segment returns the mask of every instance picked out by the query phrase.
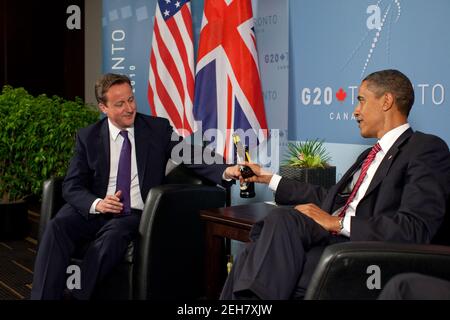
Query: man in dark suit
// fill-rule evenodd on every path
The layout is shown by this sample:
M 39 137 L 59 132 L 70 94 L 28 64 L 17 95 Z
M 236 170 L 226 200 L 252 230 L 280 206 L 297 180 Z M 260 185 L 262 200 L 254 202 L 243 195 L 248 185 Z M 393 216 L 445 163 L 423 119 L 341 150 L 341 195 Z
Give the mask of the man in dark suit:
M 450 155 L 447 145 L 438 137 L 413 131 L 406 120 L 414 101 L 414 91 L 411 83 L 405 75 L 396 70 L 384 70 L 369 75 L 363 80 L 358 93 L 358 104 L 354 111 L 362 136 L 366 138 L 377 138 L 378 142 L 374 147 L 363 152 L 338 183 L 328 190 L 312 185 L 291 180 L 266 172 L 256 164 L 248 164 L 257 175 L 247 180 L 268 184 L 275 192 L 275 200 L 279 204 L 296 206 L 275 208 L 265 219 L 254 226 L 250 235 L 252 241 L 248 244 L 237 259 L 222 291 L 221 299 L 255 298 L 270 299 L 302 298 L 323 249 L 329 244 L 345 241 L 383 241 L 421 243 L 429 243 L 443 220 L 446 208 L 446 200 L 450 191 Z
M 381 292 L 378 298 L 380 300 L 450 300 L 450 281 L 422 274 L 414 273 L 402 273 L 395 276 L 388 281 Z
M 96 97 L 100 108 L 107 117 L 94 124 L 80 130 L 77 135 L 75 151 L 63 184 L 63 197 L 67 202 L 49 223 L 44 232 L 37 256 L 35 265 L 31 299 L 60 299 L 64 293 L 66 272 L 72 254 L 79 243 L 93 240 L 83 259 L 81 267 L 81 288 L 72 290 L 72 296 L 77 299 L 89 299 L 97 282 L 104 278 L 123 257 L 129 242 L 137 233 L 144 202 L 150 189 L 161 184 L 165 175 L 166 166 L 173 149 L 182 140 L 173 135 L 172 127 L 166 119 L 147 116 L 137 113 L 131 83 L 128 77 L 114 74 L 106 74 L 97 81 L 95 88 Z M 217 165 L 196 165 L 190 164 L 191 169 L 217 183 L 237 177 L 239 173 L 238 166 Z

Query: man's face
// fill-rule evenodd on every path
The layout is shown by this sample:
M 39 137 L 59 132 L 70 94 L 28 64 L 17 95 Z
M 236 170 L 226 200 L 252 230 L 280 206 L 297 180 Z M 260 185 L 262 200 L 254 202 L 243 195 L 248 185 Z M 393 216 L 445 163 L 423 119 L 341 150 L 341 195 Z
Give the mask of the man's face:
M 135 99 L 133 94 L 132 89 L 127 83 L 112 85 L 106 93 L 106 104 L 101 103 L 99 105 L 101 109 L 107 116 L 114 125 L 121 129 L 124 129 L 133 126 L 136 114 L 136 106 Z
M 365 138 L 381 138 L 384 133 L 384 121 L 385 121 L 383 109 L 383 105 L 385 102 L 385 95 L 381 95 L 378 99 L 373 92 L 368 89 L 366 81 L 363 81 L 359 89 L 358 96 L 358 103 L 354 111 L 354 114 L 357 120 L 360 130 L 361 136 Z

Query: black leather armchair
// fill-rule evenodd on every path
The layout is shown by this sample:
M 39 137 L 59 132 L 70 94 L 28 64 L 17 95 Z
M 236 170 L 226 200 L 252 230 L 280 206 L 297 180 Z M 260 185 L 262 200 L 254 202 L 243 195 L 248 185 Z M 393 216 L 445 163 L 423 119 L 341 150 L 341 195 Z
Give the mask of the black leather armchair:
M 203 268 L 204 235 L 198 212 L 200 209 L 224 207 L 226 198 L 226 190 L 196 175 L 181 165 L 172 170 L 166 177 L 165 184 L 151 189 L 146 199 L 140 223 L 138 236 L 136 240 L 130 243 L 122 263 L 105 279 L 97 285 L 93 299 L 197 299 L 203 295 Z M 44 186 L 38 240 L 42 236 L 47 222 L 55 215 L 61 206 L 65 203 L 62 197 L 62 178 L 55 178 L 45 181 Z M 74 256 L 73 263 L 79 263 L 84 248 Z
M 325 249 L 315 270 L 304 299 L 376 299 L 387 282 L 397 274 L 407 272 L 415 272 L 437 277 L 450 281 L 450 198 L 447 204 L 447 213 L 444 221 L 440 229 L 430 245 L 423 245 L 377 242 L 350 242 L 331 245 Z M 371 266 L 378 266 L 381 285 L 380 289 L 372 288 L 366 284 L 372 280 L 368 279 L 378 271 L 367 270 Z

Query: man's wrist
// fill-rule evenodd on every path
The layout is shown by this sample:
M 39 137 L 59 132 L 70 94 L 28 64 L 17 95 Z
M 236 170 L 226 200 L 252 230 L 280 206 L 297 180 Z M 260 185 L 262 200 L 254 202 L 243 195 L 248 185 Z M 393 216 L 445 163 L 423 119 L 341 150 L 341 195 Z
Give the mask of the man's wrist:
M 90 214 L 100 214 L 100 211 L 97 211 L 97 207 L 98 203 L 103 199 L 97 198 L 92 204 L 89 211 Z
M 233 180 L 231 179 L 233 178 L 228 175 L 226 169 L 223 173 L 222 178 L 222 180 L 229 181 Z
M 270 183 L 272 179 L 273 175 L 265 175 L 263 179 L 264 179 L 264 183 L 266 184 L 270 184 Z

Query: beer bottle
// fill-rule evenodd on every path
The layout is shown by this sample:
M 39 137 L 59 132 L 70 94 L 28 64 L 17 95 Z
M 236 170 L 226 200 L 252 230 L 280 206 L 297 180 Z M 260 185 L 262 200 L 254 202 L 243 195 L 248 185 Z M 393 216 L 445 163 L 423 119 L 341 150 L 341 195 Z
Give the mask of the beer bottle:
M 245 149 L 239 137 L 237 134 L 233 134 L 233 140 L 235 144 L 237 152 L 238 163 L 242 163 L 245 161 L 250 163 L 250 158 L 248 148 L 246 145 Z M 255 197 L 255 189 L 254 182 L 241 182 L 240 185 L 240 198 L 251 198 Z M 240 165 L 241 174 L 243 178 L 248 178 L 254 175 L 254 173 L 250 167 L 244 165 Z

